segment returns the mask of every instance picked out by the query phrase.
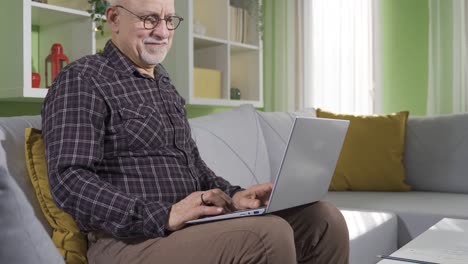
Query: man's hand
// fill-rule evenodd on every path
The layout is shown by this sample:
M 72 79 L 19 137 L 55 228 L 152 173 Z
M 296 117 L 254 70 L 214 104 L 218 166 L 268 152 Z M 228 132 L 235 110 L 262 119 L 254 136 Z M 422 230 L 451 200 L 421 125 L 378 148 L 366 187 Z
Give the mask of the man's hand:
M 264 205 L 268 204 L 273 185 L 272 183 L 264 183 L 262 184 L 254 185 L 245 190 L 235 193 L 232 199 L 235 208 L 240 209 L 250 209 L 257 208 Z
M 203 216 L 216 215 L 229 212 L 234 209 L 231 198 L 225 193 L 219 189 L 213 189 L 206 191 L 192 193 L 182 200 L 172 205 L 168 220 L 167 226 L 166 228 L 171 231 L 175 231 L 180 229 L 185 226 L 185 222 L 190 220 L 197 219 Z M 207 205 L 202 204 L 204 201 Z M 203 194 L 203 202 L 202 200 L 202 193 Z

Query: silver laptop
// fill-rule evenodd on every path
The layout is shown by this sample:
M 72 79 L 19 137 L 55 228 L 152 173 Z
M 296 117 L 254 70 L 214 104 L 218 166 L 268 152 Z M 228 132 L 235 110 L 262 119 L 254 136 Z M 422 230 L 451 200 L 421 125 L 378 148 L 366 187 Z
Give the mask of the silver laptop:
M 321 200 L 327 193 L 346 134 L 350 122 L 346 120 L 341 120 L 306 117 L 296 117 L 293 124 L 285 151 L 278 171 L 276 177 L 270 197 L 268 206 L 255 209 L 250 209 L 238 211 L 221 215 L 205 217 L 187 222 L 188 224 L 192 224 L 249 216 L 254 216 L 266 214 L 314 202 Z

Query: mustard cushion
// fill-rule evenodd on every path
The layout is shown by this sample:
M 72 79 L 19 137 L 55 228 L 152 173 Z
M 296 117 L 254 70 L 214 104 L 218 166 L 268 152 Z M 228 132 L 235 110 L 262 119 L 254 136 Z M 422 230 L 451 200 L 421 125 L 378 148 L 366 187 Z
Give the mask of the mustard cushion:
M 408 118 L 409 112 L 405 111 L 387 115 L 360 116 L 337 114 L 317 109 L 317 116 L 322 118 L 341 119 L 350 120 L 350 124 L 329 190 L 338 191 L 408 191 L 412 188 L 405 183 L 405 171 L 403 161 L 404 157 L 406 124 Z
M 25 149 L 27 170 L 38 199 L 41 209 L 49 223 L 53 229 L 52 239 L 55 245 L 68 264 L 80 264 L 87 263 L 86 255 L 87 251 L 87 240 L 84 234 L 81 233 L 77 225 L 70 215 L 66 213 L 57 207 L 54 202 L 50 191 L 46 167 L 45 152 L 41 131 L 33 128 L 26 128 L 25 133 Z

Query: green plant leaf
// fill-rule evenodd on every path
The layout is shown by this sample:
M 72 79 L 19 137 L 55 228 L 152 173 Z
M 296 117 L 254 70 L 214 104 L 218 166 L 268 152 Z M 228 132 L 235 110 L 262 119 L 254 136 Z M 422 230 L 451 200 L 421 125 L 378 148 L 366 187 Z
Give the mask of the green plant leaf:
M 96 26 L 96 29 L 101 32 L 101 35 L 104 35 L 104 30 L 103 26 L 106 22 L 105 18 L 105 14 L 107 7 L 110 5 L 108 1 L 102 0 L 88 0 L 90 7 L 87 11 L 90 15 L 91 20 L 95 22 Z

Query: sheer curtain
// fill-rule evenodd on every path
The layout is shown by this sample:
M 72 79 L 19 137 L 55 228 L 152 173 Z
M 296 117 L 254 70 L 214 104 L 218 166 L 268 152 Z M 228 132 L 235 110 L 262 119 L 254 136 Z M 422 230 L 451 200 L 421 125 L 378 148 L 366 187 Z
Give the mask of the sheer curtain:
M 264 16 L 263 56 L 264 90 L 264 111 L 293 111 L 297 108 L 295 100 L 297 95 L 297 83 L 296 74 L 298 67 L 295 54 L 296 50 L 296 20 L 295 22 L 296 8 L 295 1 L 285 0 L 277 0 L 273 1 L 267 0 L 262 1 Z
M 468 1 L 464 0 L 429 0 L 429 69 L 428 88 L 427 111 L 428 115 L 468 112 L 468 82 L 467 78 L 468 74 L 467 55 L 467 15 Z
M 335 112 L 351 114 L 373 114 L 373 86 L 374 82 L 373 55 L 373 21 L 372 0 L 303 0 L 304 40 L 304 67 L 303 80 L 304 84 L 303 107 L 318 107 Z

